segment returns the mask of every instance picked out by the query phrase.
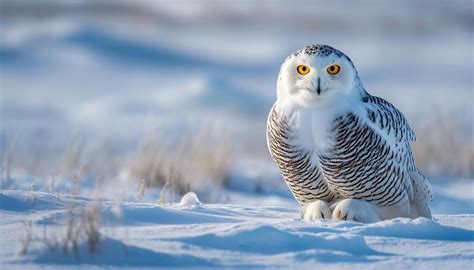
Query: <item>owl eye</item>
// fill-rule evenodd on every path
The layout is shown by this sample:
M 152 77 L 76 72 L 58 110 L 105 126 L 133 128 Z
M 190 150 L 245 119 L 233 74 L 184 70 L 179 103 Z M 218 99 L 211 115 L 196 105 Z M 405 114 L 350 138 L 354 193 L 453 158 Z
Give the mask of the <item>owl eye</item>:
M 327 68 L 327 72 L 332 75 L 335 75 L 339 73 L 341 68 L 339 67 L 341 66 L 334 64 L 336 65 L 332 65 Z
M 298 73 L 302 75 L 305 75 L 309 73 L 310 72 L 310 68 L 308 66 L 304 65 L 299 65 L 297 68 Z

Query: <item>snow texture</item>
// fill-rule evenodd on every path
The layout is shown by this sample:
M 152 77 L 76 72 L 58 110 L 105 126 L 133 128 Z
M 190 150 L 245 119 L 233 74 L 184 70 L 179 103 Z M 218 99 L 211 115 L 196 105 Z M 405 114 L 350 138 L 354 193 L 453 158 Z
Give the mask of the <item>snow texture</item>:
M 467 267 L 472 266 L 474 255 L 474 214 L 456 215 L 438 214 L 431 220 L 420 218 L 414 220 L 402 218 L 369 224 L 328 220 L 312 222 L 303 221 L 296 207 L 262 206 L 247 206 L 227 204 L 200 204 L 195 192 L 186 194 L 180 203 L 161 206 L 153 203 L 133 202 L 120 202 L 104 199 L 99 200 L 102 227 L 100 231 L 101 240 L 95 253 L 89 254 L 87 238 L 79 238 L 77 252 L 64 253 L 61 246 L 53 250 L 46 244 L 55 236 L 60 238 L 64 234 L 67 209 L 72 207 L 75 214 L 95 201 L 86 197 L 4 190 L 0 197 L 0 227 L 2 232 L 0 258 L 2 269 L 35 269 L 40 266 L 50 269 L 62 269 L 70 267 L 86 269 L 102 266 L 141 267 L 291 267 L 298 265 L 307 268 L 325 267 L 329 269 L 351 267 L 355 269 L 406 268 L 426 269 L 432 267 L 440 268 Z M 26 230 L 28 222 L 32 223 L 30 227 L 31 241 L 25 254 L 20 253 L 27 235 Z

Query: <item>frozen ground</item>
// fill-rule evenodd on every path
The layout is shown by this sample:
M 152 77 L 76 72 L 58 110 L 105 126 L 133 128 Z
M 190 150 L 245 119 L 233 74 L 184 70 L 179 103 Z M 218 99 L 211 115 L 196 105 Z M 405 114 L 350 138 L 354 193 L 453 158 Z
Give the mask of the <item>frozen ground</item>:
M 292 198 L 279 197 L 279 202 L 254 206 L 238 204 L 203 204 L 189 194 L 179 203 L 161 205 L 154 203 L 109 200 L 105 198 L 96 200 L 86 197 L 26 191 L 2 191 L 0 198 L 0 228 L 2 235 L 0 239 L 0 264 L 3 269 L 36 269 L 40 266 L 46 269 L 93 268 L 98 266 L 143 267 L 275 267 L 332 268 L 377 269 L 383 268 L 400 269 L 428 269 L 432 268 L 469 269 L 474 264 L 474 219 L 472 185 L 465 183 L 462 189 L 470 189 L 470 195 L 441 191 L 440 201 L 434 207 L 434 220 L 421 219 L 411 220 L 402 218 L 368 225 L 354 222 L 323 221 L 311 223 L 301 221 L 298 208 L 290 202 L 284 207 L 284 201 Z M 100 241 L 94 253 L 90 255 L 86 234 L 77 237 L 77 252 L 72 251 L 72 241 L 66 254 L 63 249 L 65 236 L 67 231 L 68 209 L 74 209 L 73 231 L 79 227 L 80 214 L 94 205 L 98 205 Z M 444 202 L 452 206 L 449 211 L 440 213 Z M 441 189 L 452 190 L 456 186 L 446 185 Z M 469 214 L 449 214 L 459 212 Z M 259 199 L 266 197 L 259 194 Z M 30 242 L 25 244 L 30 235 Z

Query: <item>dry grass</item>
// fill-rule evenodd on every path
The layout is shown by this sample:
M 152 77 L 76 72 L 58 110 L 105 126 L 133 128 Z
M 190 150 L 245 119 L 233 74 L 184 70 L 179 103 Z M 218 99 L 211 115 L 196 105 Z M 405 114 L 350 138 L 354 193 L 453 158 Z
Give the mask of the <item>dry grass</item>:
M 20 240 L 22 243 L 22 247 L 20 253 L 23 255 L 27 253 L 32 241 L 33 241 L 32 224 L 32 222 L 30 221 L 23 221 L 24 226 L 25 230 L 25 238 Z
M 93 143 L 86 143 L 78 137 L 73 137 L 63 153 L 63 157 L 61 165 L 57 175 L 52 177 L 49 186 L 49 191 L 55 191 L 56 178 L 69 184 L 69 193 L 72 195 L 81 195 L 82 189 L 82 185 L 84 181 L 93 179 L 94 183 L 94 188 L 98 188 L 111 179 L 115 179 L 121 168 L 124 164 L 119 162 L 118 159 L 111 149 L 113 147 L 104 141 Z
M 141 201 L 142 201 L 147 189 L 148 189 L 148 186 L 145 180 L 143 178 L 140 184 L 139 189 L 137 193 L 137 198 Z
M 149 186 L 162 187 L 175 193 L 182 195 L 192 190 L 201 189 L 208 186 L 221 187 L 225 181 L 229 168 L 230 146 L 225 137 L 209 128 L 201 131 L 173 142 L 167 142 L 165 139 L 156 137 L 147 141 L 139 146 L 137 153 L 135 157 L 130 164 L 129 170 L 132 176 L 138 180 L 144 179 Z
M 83 142 L 82 142 L 78 136 L 74 136 L 66 147 L 63 154 L 62 165 L 60 170 L 59 177 L 61 179 L 72 177 L 75 178 L 73 174 L 78 175 L 80 170 L 84 167 L 84 152 L 85 146 Z
M 417 141 L 413 144 L 415 158 L 418 166 L 427 174 L 434 175 L 452 175 L 470 177 L 474 177 L 474 141 L 472 127 L 466 127 L 462 124 L 464 119 L 457 119 L 454 117 L 450 117 L 438 115 L 426 125 L 416 129 L 417 137 Z
M 89 254 L 93 254 L 96 253 L 97 249 L 100 244 L 101 238 L 100 230 L 101 224 L 101 215 L 100 206 L 98 202 L 94 202 L 88 207 L 81 217 L 81 224 L 83 229 L 83 233 L 87 239 L 88 247 Z
M 79 209 L 79 215 L 75 216 L 73 207 L 68 208 L 65 231 L 59 240 L 55 238 L 51 239 L 46 238 L 44 241 L 49 247 L 57 247 L 59 242 L 62 248 L 63 254 L 73 253 L 76 258 L 79 258 L 79 245 L 82 241 L 86 241 L 88 246 L 88 251 L 91 255 L 96 253 L 101 241 L 100 226 L 101 228 L 101 216 L 100 205 L 98 201 L 94 201 L 84 209 Z M 54 251 L 54 248 L 51 250 Z
M 11 176 L 12 165 L 17 144 L 18 138 L 10 133 L 6 135 L 4 148 L 2 172 L 4 172 L 4 177 L 2 183 L 2 189 L 7 189 L 11 182 L 12 181 Z
M 79 172 L 74 172 L 72 173 L 71 186 L 70 194 L 75 195 L 80 195 L 81 191 L 81 180 L 82 182 L 81 174 L 81 170 L 77 171 Z
M 36 202 L 36 184 L 35 179 L 33 179 L 31 184 L 30 187 L 30 198 L 28 200 L 32 207 L 34 207 Z
M 63 254 L 66 255 L 72 253 L 76 259 L 80 259 L 80 244 L 83 242 L 87 242 L 88 252 L 91 255 L 95 254 L 100 246 L 101 242 L 101 235 L 100 231 L 101 225 L 101 213 L 99 201 L 94 201 L 85 208 L 78 209 L 71 206 L 67 209 L 66 224 L 64 225 L 63 232 L 61 233 L 54 232 L 49 234 L 45 230 L 39 238 L 33 231 L 32 222 L 30 221 L 24 223 L 25 225 L 26 235 L 22 242 L 21 254 L 26 254 L 28 251 L 32 243 L 39 243 L 45 245 L 52 252 L 56 252 L 57 248 L 61 248 Z

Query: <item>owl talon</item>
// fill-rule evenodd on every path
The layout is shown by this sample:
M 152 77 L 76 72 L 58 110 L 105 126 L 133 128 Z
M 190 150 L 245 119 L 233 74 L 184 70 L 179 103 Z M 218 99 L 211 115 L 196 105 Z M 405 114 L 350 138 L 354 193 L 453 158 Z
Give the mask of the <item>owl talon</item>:
M 382 220 L 378 212 L 380 211 L 376 206 L 366 201 L 355 199 L 345 199 L 336 203 L 332 218 L 338 220 L 352 220 L 364 223 L 369 223 L 376 222 Z
M 303 211 L 303 219 L 307 221 L 317 220 L 322 219 L 327 219 L 331 217 L 330 205 L 326 202 L 325 201 L 317 200 L 318 201 L 311 202 L 311 203 L 304 206 Z

